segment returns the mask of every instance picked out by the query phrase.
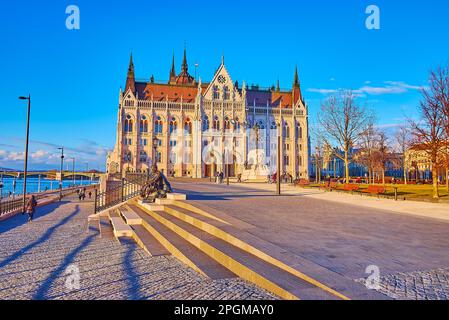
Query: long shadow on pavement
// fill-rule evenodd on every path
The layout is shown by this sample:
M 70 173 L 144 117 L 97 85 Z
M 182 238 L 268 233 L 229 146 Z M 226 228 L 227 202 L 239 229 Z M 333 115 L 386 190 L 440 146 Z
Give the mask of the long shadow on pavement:
M 137 245 L 129 241 L 127 243 L 127 250 L 125 255 L 123 259 L 124 267 L 126 274 L 127 288 L 126 290 L 128 295 L 127 300 L 139 300 L 143 299 L 143 298 L 139 291 L 141 287 L 140 282 L 140 277 L 136 271 L 135 272 L 135 267 L 133 261 L 133 256 L 136 251 Z M 126 241 L 125 239 L 120 241 Z
M 33 242 L 21 249 L 17 251 L 9 257 L 0 262 L 0 269 L 19 258 L 34 247 L 39 245 L 43 243 L 49 239 L 56 230 L 67 223 L 81 211 L 78 205 L 77 205 L 74 211 L 69 215 L 64 218 L 59 222 L 55 225 L 47 229 L 47 231 L 37 240 Z
M 72 264 L 75 258 L 78 253 L 89 245 L 96 236 L 97 235 L 91 235 L 84 239 L 80 245 L 73 250 L 65 257 L 63 262 L 46 278 L 43 283 L 37 290 L 37 291 L 33 296 L 33 300 L 43 300 L 48 299 L 47 295 L 53 283 L 62 273 L 66 271 L 67 267 Z
M 4 221 L 0 222 L 0 234 L 7 232 L 13 229 L 22 225 L 26 224 L 28 219 L 28 215 L 17 214 L 17 215 L 8 219 Z M 39 207 L 37 208 L 34 216 L 34 220 L 41 217 L 45 216 L 51 213 L 58 208 L 63 205 L 69 203 L 69 201 L 58 202 L 49 204 L 45 206 Z

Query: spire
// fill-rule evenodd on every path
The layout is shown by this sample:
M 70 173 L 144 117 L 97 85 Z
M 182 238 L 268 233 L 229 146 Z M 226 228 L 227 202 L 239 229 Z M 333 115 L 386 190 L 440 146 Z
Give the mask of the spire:
M 173 51 L 172 61 L 171 70 L 170 68 L 169 83 L 170 83 L 174 82 L 176 79 L 175 61 L 175 55 Z
M 295 87 L 299 87 L 299 83 L 298 70 L 297 65 L 295 68 L 295 72 L 293 86 Z
M 221 64 L 224 65 L 225 61 L 224 53 L 221 58 Z
M 188 71 L 188 67 L 186 53 L 186 45 L 184 48 L 184 53 L 182 66 L 182 70 L 183 72 L 187 72 Z
M 133 56 L 131 52 L 129 65 L 128 69 L 126 85 L 125 90 L 126 91 L 130 88 L 132 92 L 135 93 L 135 75 L 134 71 Z
M 279 79 L 277 79 L 276 92 L 280 92 L 280 83 Z

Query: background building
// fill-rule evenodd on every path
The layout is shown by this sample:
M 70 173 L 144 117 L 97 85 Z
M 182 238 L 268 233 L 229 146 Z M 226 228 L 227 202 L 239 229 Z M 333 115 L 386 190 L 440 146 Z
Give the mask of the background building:
M 232 80 L 222 60 L 212 80 L 208 83 L 198 81 L 189 74 L 185 49 L 180 73 L 176 73 L 174 56 L 170 69 L 168 82 L 162 83 L 155 82 L 153 75 L 148 83 L 136 81 L 132 55 L 130 60 L 125 90 L 120 90 L 116 142 L 114 150 L 108 155 L 107 168 L 108 173 L 122 173 L 128 171 L 146 171 L 155 160 L 159 168 L 171 176 L 187 176 L 196 178 L 213 176 L 218 171 L 226 172 L 233 176 L 256 164 L 264 164 L 272 172 L 276 165 L 277 145 L 277 133 L 281 134 L 281 163 L 282 171 L 296 177 L 307 178 L 309 165 L 308 120 L 307 108 L 302 96 L 298 74 L 296 69 L 291 90 L 285 91 L 281 90 L 278 82 L 276 87 L 262 89 L 253 85 L 249 87 Z M 253 159 L 263 154 L 262 162 Z

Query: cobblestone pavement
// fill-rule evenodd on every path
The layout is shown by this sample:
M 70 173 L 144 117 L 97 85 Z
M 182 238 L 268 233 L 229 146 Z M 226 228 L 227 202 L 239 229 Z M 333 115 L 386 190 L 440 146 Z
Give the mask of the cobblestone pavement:
M 394 299 L 407 300 L 449 300 L 449 268 L 444 269 L 439 269 L 428 271 L 419 271 L 407 273 L 399 273 L 386 276 L 381 278 L 380 283 L 380 287 L 378 291 Z M 358 279 L 357 282 L 361 283 L 365 283 L 365 279 Z
M 349 288 L 355 280 L 367 277 L 366 268 L 373 265 L 379 268 L 381 276 L 385 275 L 385 292 L 388 297 L 413 298 L 413 291 L 409 290 L 413 281 L 416 288 L 415 298 L 447 298 L 447 269 L 449 265 L 449 257 L 447 249 L 449 245 L 449 224 L 445 221 L 428 217 L 423 217 L 351 204 L 313 198 L 301 194 L 276 196 L 270 191 L 235 185 L 227 186 L 204 182 L 192 184 L 175 181 L 172 186 L 180 192 L 186 192 L 193 204 L 206 210 L 215 210 L 215 214 L 224 219 L 232 218 L 243 222 L 245 230 L 255 236 L 280 248 L 289 258 L 302 263 L 300 271 L 326 284 L 332 283 L 333 279 L 339 279 L 338 287 L 340 292 L 345 291 L 349 297 L 357 297 L 358 293 Z M 332 273 L 332 277 L 323 277 L 322 268 Z M 430 272 L 417 272 L 421 270 L 438 270 Z M 397 289 L 391 286 L 397 282 Z M 367 290 L 363 287 L 360 294 Z
M 133 242 L 127 242 L 120 245 L 114 238 L 108 237 L 99 238 L 96 230 L 87 231 L 87 216 L 91 211 L 92 204 L 73 202 L 53 204 L 43 208 L 38 208 L 34 222 L 26 225 L 26 217 L 20 215 L 4 222 L 0 222 L 0 299 L 220 299 L 276 299 L 273 295 L 241 279 L 210 280 L 202 276 L 170 256 L 150 257 Z M 77 286 L 76 270 L 79 270 L 79 290 Z

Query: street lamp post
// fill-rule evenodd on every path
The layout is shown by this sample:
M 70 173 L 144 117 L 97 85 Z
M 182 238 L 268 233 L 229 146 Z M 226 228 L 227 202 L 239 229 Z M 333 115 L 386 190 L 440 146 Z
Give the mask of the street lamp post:
M 89 163 L 87 162 L 85 162 L 86 168 L 86 174 L 88 174 L 89 170 Z M 88 184 L 89 184 L 88 180 L 87 183 Z
M 279 122 L 278 126 L 277 139 L 277 171 L 276 182 L 277 186 L 276 190 L 277 195 L 281 195 L 281 183 L 280 179 L 281 163 L 281 125 Z
M 73 186 L 74 188 L 76 184 L 75 179 L 75 157 L 71 157 L 70 159 L 72 160 L 72 172 L 73 178 L 72 176 L 73 180 Z
M 30 116 L 31 102 L 31 97 L 29 94 L 28 97 L 24 96 L 19 97 L 20 100 L 28 100 L 27 113 L 26 135 L 25 149 L 24 168 L 24 174 L 23 193 L 23 214 L 25 213 L 26 209 L 26 203 L 27 183 L 28 161 L 29 138 L 29 136 Z
M 60 150 L 61 150 L 61 155 L 60 170 L 59 192 L 59 201 L 63 200 L 62 199 L 62 195 L 63 179 L 63 173 L 64 155 L 64 147 L 61 147 L 57 149 Z
M 155 135 L 153 138 L 153 165 L 157 164 L 157 145 L 159 141 L 159 140 Z

